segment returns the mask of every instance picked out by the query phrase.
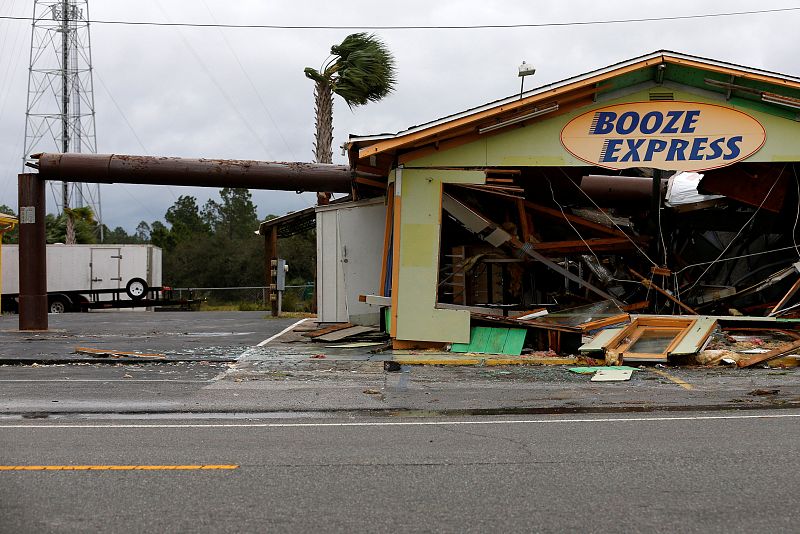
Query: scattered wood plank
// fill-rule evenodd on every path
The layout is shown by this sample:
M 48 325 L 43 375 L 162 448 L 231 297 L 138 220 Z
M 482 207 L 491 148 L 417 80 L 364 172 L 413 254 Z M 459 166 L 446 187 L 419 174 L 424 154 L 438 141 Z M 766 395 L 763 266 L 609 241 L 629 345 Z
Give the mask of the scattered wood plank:
M 302 334 L 304 337 L 314 338 L 344 329 L 349 328 L 355 326 L 350 323 L 340 323 L 332 325 L 314 331 Z
M 525 320 L 486 314 L 471 312 L 471 319 L 476 320 L 497 325 L 502 325 L 520 328 L 525 328 L 575 333 L 580 333 L 581 329 L 577 327 L 544 321 L 539 319 L 529 319 Z
M 326 334 L 315 337 L 315 341 L 333 342 L 363 334 L 376 332 L 378 331 L 375 327 L 363 326 L 351 326 L 348 328 L 342 329 Z
M 795 294 L 800 288 L 800 277 L 794 284 L 793 284 L 789 290 L 784 296 L 773 308 L 767 316 L 774 316 L 778 314 L 781 309 Z
M 77 354 L 82 354 L 97 357 L 112 357 L 116 358 L 127 357 L 152 358 L 166 358 L 166 355 L 158 353 L 142 353 L 126 351 L 122 351 L 102 349 L 97 349 L 85 347 L 76 347 L 74 351 Z
M 787 344 L 772 350 L 766 353 L 756 355 L 745 360 L 741 360 L 737 362 L 738 367 L 743 368 L 749 367 L 775 359 L 779 358 L 789 353 L 800 349 L 800 341 L 795 341 L 795 342 Z

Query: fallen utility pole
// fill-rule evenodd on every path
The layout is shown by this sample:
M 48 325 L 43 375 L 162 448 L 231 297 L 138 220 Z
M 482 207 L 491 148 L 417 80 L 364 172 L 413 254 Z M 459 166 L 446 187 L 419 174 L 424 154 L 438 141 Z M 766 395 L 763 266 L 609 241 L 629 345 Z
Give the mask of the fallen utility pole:
M 40 178 L 47 180 L 90 183 L 123 183 L 157 185 L 224 187 L 236 187 L 267 190 L 351 192 L 351 181 L 356 176 L 348 165 L 343 165 L 291 162 L 271 162 L 248 160 L 196 159 L 167 157 L 119 155 L 115 154 L 45 153 L 31 156 L 38 162 L 31 165 L 38 169 Z

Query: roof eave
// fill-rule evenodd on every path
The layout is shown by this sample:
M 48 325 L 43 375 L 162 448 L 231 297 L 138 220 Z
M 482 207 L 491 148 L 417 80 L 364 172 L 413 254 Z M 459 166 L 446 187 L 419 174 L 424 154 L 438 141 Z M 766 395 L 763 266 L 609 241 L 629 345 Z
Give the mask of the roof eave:
M 714 71 L 777 85 L 800 89 L 800 78 L 790 76 L 665 50 L 661 50 L 618 63 L 593 71 L 529 90 L 521 95 L 515 95 L 455 114 L 396 133 L 361 137 L 350 135 L 350 141 L 345 145 L 349 149 L 357 149 L 359 159 L 400 148 L 423 137 L 431 137 L 443 133 L 452 128 L 463 127 L 471 122 L 476 122 L 488 119 L 500 113 L 504 113 L 536 103 L 544 98 L 555 98 L 593 83 L 595 84 L 621 74 L 664 63 L 688 66 Z

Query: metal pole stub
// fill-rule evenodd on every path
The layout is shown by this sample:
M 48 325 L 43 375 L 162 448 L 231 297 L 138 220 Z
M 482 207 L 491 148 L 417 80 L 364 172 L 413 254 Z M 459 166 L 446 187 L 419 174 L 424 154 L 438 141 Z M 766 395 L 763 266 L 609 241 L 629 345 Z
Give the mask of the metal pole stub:
M 38 174 L 19 174 L 19 326 L 20 330 L 48 330 L 48 312 L 46 266 L 45 181 Z

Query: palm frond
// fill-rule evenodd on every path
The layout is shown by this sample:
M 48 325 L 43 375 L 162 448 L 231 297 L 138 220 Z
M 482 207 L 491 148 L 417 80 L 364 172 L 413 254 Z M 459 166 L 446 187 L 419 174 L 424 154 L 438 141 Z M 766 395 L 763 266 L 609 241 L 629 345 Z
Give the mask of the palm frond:
M 394 58 L 384 43 L 375 34 L 357 33 L 346 37 L 341 44 L 332 47 L 331 52 L 336 59 L 331 65 L 331 85 L 335 93 L 341 96 L 350 107 L 361 105 L 380 100 L 392 92 L 396 83 Z
M 74 220 L 82 220 L 88 223 L 95 223 L 94 214 L 92 208 L 88 206 L 82 207 L 73 207 L 75 208 L 65 207 L 63 211 L 66 215 Z

